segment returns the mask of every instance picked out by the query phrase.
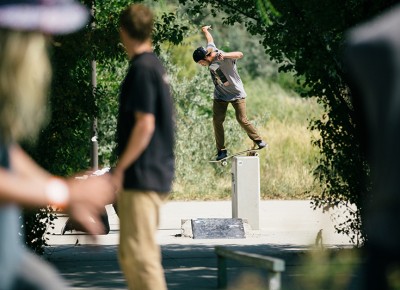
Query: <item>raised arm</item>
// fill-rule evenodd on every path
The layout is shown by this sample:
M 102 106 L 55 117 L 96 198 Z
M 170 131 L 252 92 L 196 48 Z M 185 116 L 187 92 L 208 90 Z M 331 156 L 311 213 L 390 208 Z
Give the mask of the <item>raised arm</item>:
M 243 57 L 243 53 L 239 51 L 233 51 L 235 52 L 231 52 L 217 53 L 217 58 L 221 60 L 224 59 L 240 59 Z M 209 25 L 205 26 L 204 26 L 201 28 L 204 34 L 207 41 L 207 45 L 209 43 L 214 43 L 214 40 L 209 30 L 211 30 L 211 26 Z
M 204 25 L 201 29 L 203 32 L 207 41 L 207 45 L 209 43 L 214 43 L 213 37 L 212 36 L 210 32 L 208 31 L 211 30 L 211 26 L 209 25 L 205 26 Z
M 232 52 L 226 52 L 218 54 L 217 53 L 217 58 L 220 59 L 241 59 L 243 57 L 243 53 L 239 51 L 236 51 Z

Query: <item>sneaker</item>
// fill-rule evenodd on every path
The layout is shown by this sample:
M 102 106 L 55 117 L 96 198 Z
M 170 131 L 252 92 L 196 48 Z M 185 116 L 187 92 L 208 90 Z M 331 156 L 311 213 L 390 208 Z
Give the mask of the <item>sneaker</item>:
M 216 161 L 217 159 L 217 161 L 227 157 L 227 150 L 225 149 L 221 149 L 223 150 L 218 150 Z
M 267 143 L 262 140 L 255 141 L 256 145 L 257 143 L 258 149 L 261 149 L 267 146 Z

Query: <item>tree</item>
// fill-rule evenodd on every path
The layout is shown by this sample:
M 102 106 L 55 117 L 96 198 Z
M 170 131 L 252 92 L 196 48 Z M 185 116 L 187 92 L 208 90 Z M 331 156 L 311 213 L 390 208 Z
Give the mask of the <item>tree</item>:
M 394 5 L 398 1 L 369 1 L 365 0 L 339 1 L 332 0 L 322 1 L 313 0 L 287 1 L 263 0 L 209 0 L 205 1 L 191 0 L 179 0 L 194 20 L 201 23 L 201 16 L 210 13 L 215 17 L 225 16 L 222 21 L 229 26 L 238 23 L 245 26 L 251 34 L 261 36 L 266 54 L 279 64 L 281 72 L 293 72 L 302 86 L 308 89 L 302 92 L 302 97 L 315 97 L 325 107 L 325 113 L 321 119 L 310 121 L 310 129 L 320 132 L 320 137 L 313 142 L 320 150 L 322 157 L 319 161 L 319 165 L 315 170 L 315 175 L 324 187 L 322 196 L 312 196 L 314 208 L 347 207 L 347 220 L 336 225 L 337 232 L 348 234 L 352 242 L 359 244 L 366 238 L 362 230 L 363 199 L 369 195 L 369 167 L 365 159 L 362 129 L 362 125 L 359 121 L 355 92 L 351 91 L 346 75 L 346 68 L 341 56 L 346 31 L 351 27 L 369 18 Z
M 52 173 L 58 175 L 67 176 L 82 171 L 90 169 L 90 152 L 92 132 L 92 123 L 95 118 L 99 119 L 99 133 L 103 147 L 100 158 L 102 164 L 112 165 L 114 140 L 115 122 L 117 107 L 118 84 L 122 81 L 122 72 L 126 66 L 125 53 L 119 42 L 118 21 L 120 11 L 133 2 L 128 0 L 100 1 L 87 1 L 83 1 L 92 12 L 91 22 L 83 29 L 75 34 L 54 37 L 52 41 L 53 80 L 49 103 L 51 110 L 51 121 L 41 133 L 35 144 L 29 143 L 23 145 L 37 162 Z M 27 213 L 23 227 L 28 233 L 26 243 L 38 253 L 42 253 L 46 241 L 43 237 L 47 230 L 47 224 L 55 218 L 48 208 Z M 174 14 L 163 13 L 155 19 L 154 43 L 157 53 L 162 42 L 168 41 L 175 44 L 181 42 L 188 28 L 178 22 Z M 98 86 L 94 90 L 91 81 L 92 68 L 90 64 L 93 60 L 97 61 L 100 70 L 104 70 L 97 82 Z

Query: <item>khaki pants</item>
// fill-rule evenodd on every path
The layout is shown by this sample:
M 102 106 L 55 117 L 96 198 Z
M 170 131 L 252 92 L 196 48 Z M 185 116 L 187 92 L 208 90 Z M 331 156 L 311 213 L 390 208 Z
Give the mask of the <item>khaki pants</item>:
M 214 99 L 213 106 L 213 122 L 216 144 L 217 150 L 225 149 L 225 140 L 223 123 L 225 119 L 226 115 L 227 108 L 229 103 L 231 103 L 235 110 L 236 118 L 241 127 L 245 130 L 250 139 L 254 141 L 258 141 L 262 140 L 258 134 L 254 126 L 248 121 L 246 113 L 246 99 L 241 99 L 230 102 Z
M 156 235 L 159 223 L 159 214 L 160 208 L 168 194 L 160 195 L 157 192 L 129 190 L 120 193 L 118 201 L 118 213 L 120 220 L 120 240 L 118 256 L 120 265 L 127 281 L 129 290 L 162 290 L 167 289 L 164 273 L 161 262 L 161 251 L 156 239 Z

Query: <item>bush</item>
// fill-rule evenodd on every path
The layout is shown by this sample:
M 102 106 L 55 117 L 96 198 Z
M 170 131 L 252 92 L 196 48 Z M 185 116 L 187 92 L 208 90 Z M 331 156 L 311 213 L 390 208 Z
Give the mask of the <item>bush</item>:
M 25 243 L 31 250 L 37 254 L 42 255 L 44 252 L 44 246 L 48 246 L 47 242 L 48 238 L 47 239 L 45 235 L 49 233 L 48 229 L 50 228 L 54 229 L 54 224 L 55 216 L 52 211 L 50 207 L 34 210 L 23 210 L 23 218 L 22 225 L 23 235 L 25 239 Z

